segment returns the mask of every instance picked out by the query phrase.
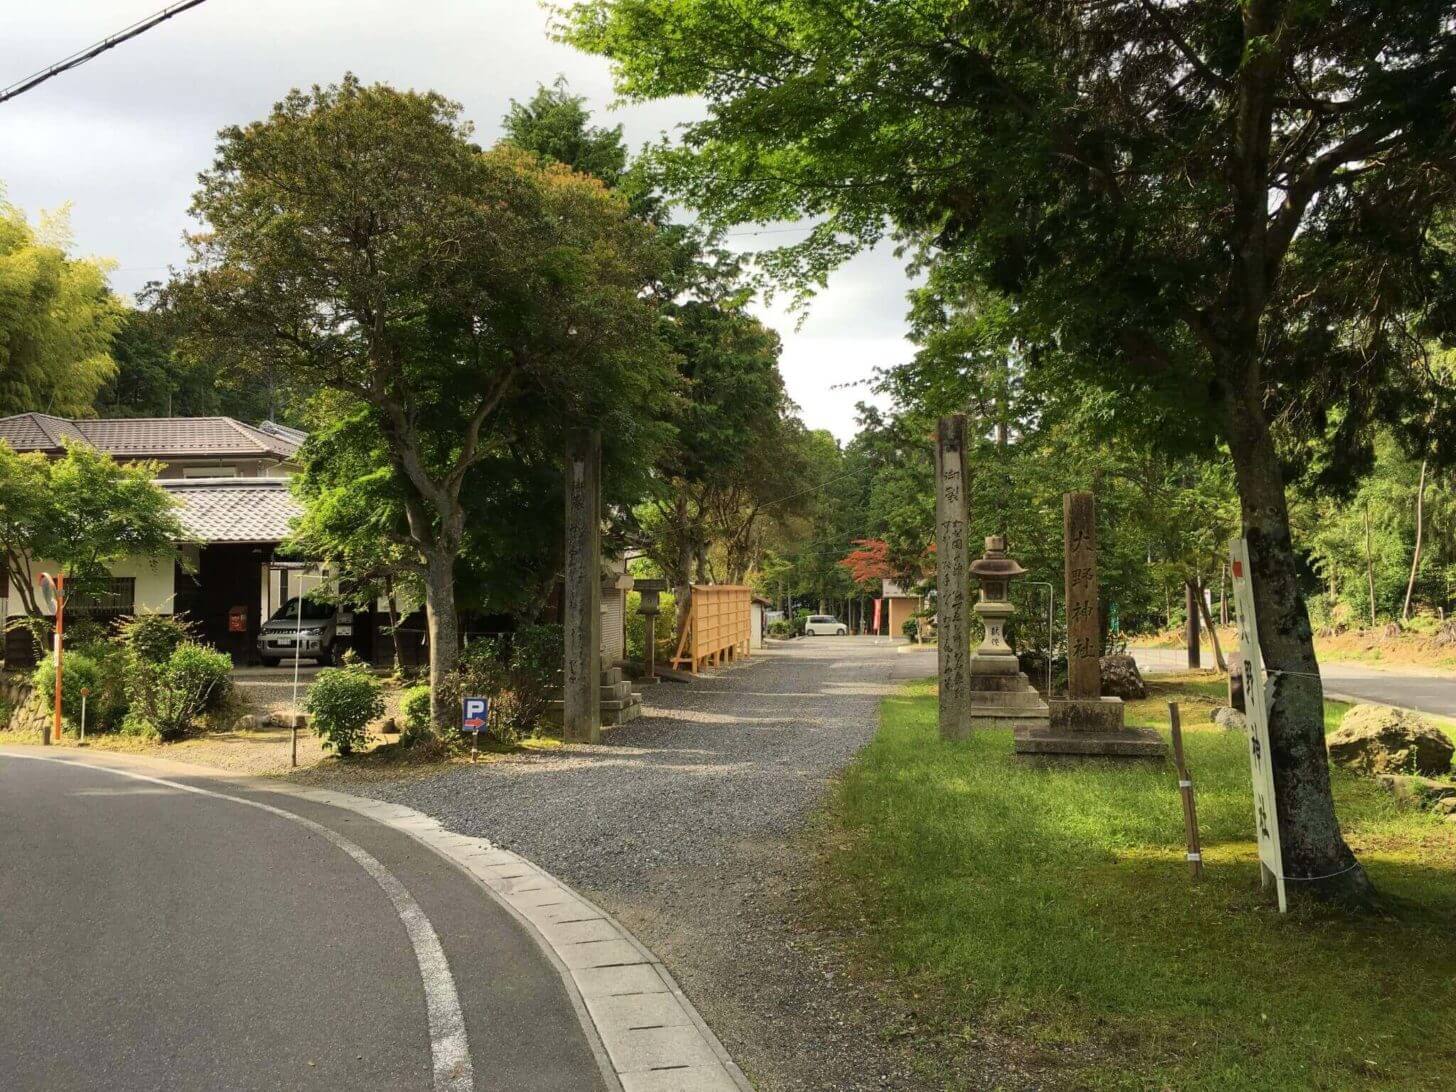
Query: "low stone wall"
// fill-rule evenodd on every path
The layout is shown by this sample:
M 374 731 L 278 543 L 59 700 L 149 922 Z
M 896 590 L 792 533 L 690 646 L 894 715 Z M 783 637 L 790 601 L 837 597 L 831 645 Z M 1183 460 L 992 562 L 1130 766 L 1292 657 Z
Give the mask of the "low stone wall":
M 6 675 L 0 677 L 0 699 L 10 711 L 8 729 L 13 732 L 32 733 L 38 736 L 45 732 L 52 723 L 52 713 L 37 701 L 33 686 L 27 676 Z

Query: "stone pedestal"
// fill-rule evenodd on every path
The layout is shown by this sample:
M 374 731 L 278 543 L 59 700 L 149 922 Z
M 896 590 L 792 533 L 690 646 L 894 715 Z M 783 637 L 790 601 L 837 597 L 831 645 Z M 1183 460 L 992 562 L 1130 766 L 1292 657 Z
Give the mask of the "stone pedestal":
M 1004 537 L 990 535 L 985 541 L 985 554 L 969 566 L 971 574 L 980 581 L 980 597 L 973 609 L 982 621 L 985 633 L 983 641 L 970 660 L 969 693 L 971 723 L 974 728 L 1026 729 L 1046 727 L 1048 721 L 1048 708 L 1020 668 L 1014 651 L 1005 640 L 1005 626 L 1016 610 L 1009 600 L 1009 582 L 1026 571 L 1006 554 Z
M 633 691 L 631 681 L 624 678 L 623 670 L 618 666 L 601 670 L 597 695 L 601 726 L 608 727 L 624 724 L 642 715 L 643 709 L 641 695 Z M 554 700 L 549 703 L 543 718 L 548 724 L 562 725 L 565 708 L 563 700 Z

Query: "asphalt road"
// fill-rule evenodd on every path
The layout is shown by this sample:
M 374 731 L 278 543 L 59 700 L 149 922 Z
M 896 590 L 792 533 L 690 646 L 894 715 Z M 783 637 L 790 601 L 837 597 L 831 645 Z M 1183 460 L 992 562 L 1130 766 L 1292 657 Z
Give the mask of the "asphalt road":
M 556 970 L 512 917 L 457 868 L 401 832 L 349 811 L 211 780 L 174 779 L 206 793 L 128 777 L 116 770 L 0 755 L 0 1089 L 480 1089 L 555 1092 L 604 1088 L 598 1066 Z
M 1329 662 L 1320 664 L 1322 683 L 1328 696 L 1405 707 L 1441 716 L 1456 717 L 1456 677 L 1413 668 L 1377 667 L 1355 662 Z M 1146 672 L 1186 670 L 1186 653 L 1180 649 L 1133 649 L 1140 668 Z M 1205 666 L 1212 666 L 1212 655 L 1205 649 L 1204 658 Z

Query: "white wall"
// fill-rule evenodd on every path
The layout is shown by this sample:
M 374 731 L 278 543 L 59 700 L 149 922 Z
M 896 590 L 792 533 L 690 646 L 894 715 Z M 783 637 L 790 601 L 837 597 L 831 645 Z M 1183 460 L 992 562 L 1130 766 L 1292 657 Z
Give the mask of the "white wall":
M 128 558 L 109 566 L 112 576 L 135 578 L 135 609 L 168 614 L 172 613 L 175 590 L 175 559 L 171 556 L 157 558 Z M 15 589 L 24 574 L 18 572 L 11 575 L 11 583 L 4 588 L 6 594 L 5 617 L 13 617 L 24 613 L 23 600 Z M 52 562 L 37 560 L 31 564 L 32 579 L 38 580 L 40 572 L 54 573 L 58 567 Z M 37 587 L 36 599 L 43 613 L 50 614 L 45 605 Z

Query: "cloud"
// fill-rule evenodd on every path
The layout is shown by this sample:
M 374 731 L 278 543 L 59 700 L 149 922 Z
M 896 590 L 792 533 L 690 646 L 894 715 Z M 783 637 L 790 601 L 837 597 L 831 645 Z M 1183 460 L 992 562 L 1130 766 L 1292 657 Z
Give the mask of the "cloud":
M 181 234 L 191 226 L 186 211 L 197 173 L 209 165 L 218 129 L 262 116 L 290 87 L 335 81 L 346 71 L 399 86 L 434 89 L 462 103 L 484 143 L 494 139 L 510 99 L 528 97 L 539 84 L 563 75 L 608 124 L 622 123 L 628 142 L 637 147 L 702 112 L 694 101 L 674 101 L 613 110 L 609 67 L 549 38 L 547 14 L 529 0 L 463 3 L 458 0 L 326 0 L 249 0 L 240 4 L 218 1 L 195 8 L 0 107 L 0 178 L 12 202 L 31 211 L 72 203 L 72 225 L 79 252 L 117 259 L 114 287 L 131 293 L 182 259 Z M 850 262 L 815 302 L 801 330 L 779 304 L 759 309 L 784 338 L 784 378 L 811 427 L 826 427 L 845 440 L 854 432 L 853 406 L 866 392 L 834 389 L 835 384 L 865 379 L 876 366 L 909 356 L 903 333 L 905 275 L 886 250 Z M 116 0 L 75 0 L 64 5 L 12 5 L 0 43 L 0 85 L 8 84 L 156 10 L 144 0 L 119 13 Z M 773 245 L 774 236 L 744 237 L 745 246 Z

